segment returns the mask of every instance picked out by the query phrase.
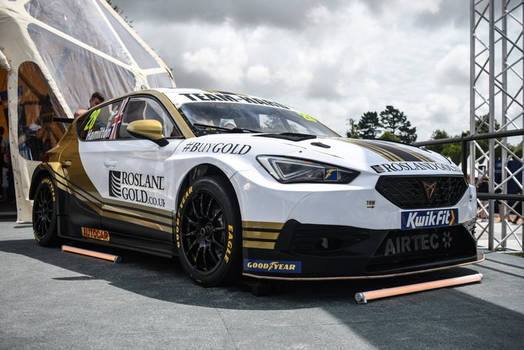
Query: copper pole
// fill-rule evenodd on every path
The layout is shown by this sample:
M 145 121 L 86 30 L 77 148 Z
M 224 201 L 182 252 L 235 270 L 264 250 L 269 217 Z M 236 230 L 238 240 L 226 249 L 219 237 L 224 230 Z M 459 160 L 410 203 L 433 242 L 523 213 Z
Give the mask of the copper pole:
M 479 273 L 470 275 L 434 281 L 407 285 L 397 287 L 375 290 L 356 293 L 355 298 L 356 302 L 360 304 L 365 304 L 369 300 L 370 300 L 411 293 L 459 285 L 476 282 L 481 282 L 483 275 Z
M 74 247 L 65 245 L 62 245 L 62 251 L 74 253 L 88 256 L 106 260 L 116 263 L 120 261 L 120 256 L 103 253 L 84 249 Z

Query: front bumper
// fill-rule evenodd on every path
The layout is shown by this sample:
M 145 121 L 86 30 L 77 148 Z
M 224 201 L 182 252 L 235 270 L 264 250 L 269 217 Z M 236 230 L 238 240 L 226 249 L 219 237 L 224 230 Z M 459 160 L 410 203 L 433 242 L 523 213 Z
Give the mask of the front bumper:
M 261 278 L 294 279 L 331 279 L 376 278 L 423 272 L 479 262 L 484 258 L 477 253 L 475 240 L 464 225 L 439 228 L 429 228 L 406 231 L 396 230 L 376 230 L 345 226 L 302 224 L 295 220 L 289 220 L 281 229 L 274 243 L 262 249 L 244 246 L 244 275 Z

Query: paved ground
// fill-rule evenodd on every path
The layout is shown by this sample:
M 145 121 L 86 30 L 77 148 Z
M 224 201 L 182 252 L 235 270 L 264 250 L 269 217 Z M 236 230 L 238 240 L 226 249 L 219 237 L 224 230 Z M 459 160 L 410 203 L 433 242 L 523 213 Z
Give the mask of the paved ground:
M 479 271 L 486 277 L 481 284 L 439 290 L 381 300 L 364 305 L 356 305 L 353 300 L 354 291 L 387 286 L 416 279 L 365 283 L 347 282 L 278 284 L 272 296 L 257 297 L 239 287 L 204 289 L 193 284 L 184 276 L 177 262 L 144 255 L 125 253 L 123 263 L 115 264 L 37 246 L 33 241 L 30 227 L 7 222 L 0 223 L 0 349 L 32 348 L 45 349 L 125 348 L 220 349 L 296 349 L 323 348 L 338 349 L 383 348 L 452 348 L 461 349 L 524 348 L 524 258 L 496 253 L 488 254 L 486 262 L 478 266 L 425 276 L 426 280 Z

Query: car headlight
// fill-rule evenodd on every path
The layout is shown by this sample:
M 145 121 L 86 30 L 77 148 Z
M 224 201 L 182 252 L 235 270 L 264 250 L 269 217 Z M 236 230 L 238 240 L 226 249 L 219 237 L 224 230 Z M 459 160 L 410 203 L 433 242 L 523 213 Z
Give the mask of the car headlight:
M 293 158 L 276 156 L 258 156 L 257 159 L 262 166 L 278 181 L 284 183 L 333 183 L 346 184 L 351 182 L 360 173 L 356 171 L 342 168 L 333 165 Z

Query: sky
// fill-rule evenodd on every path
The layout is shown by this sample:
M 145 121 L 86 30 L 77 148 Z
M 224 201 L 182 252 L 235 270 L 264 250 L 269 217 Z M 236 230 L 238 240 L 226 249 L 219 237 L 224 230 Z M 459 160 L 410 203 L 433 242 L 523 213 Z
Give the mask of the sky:
M 346 134 L 349 117 L 358 120 L 365 111 L 382 111 L 386 105 L 392 105 L 404 112 L 417 130 L 419 141 L 429 139 L 434 129 L 443 129 L 453 135 L 469 128 L 469 0 L 330 0 L 324 1 L 302 0 L 220 0 L 112 0 L 133 23 L 135 30 L 164 60 L 173 71 L 177 86 L 203 88 L 245 93 L 275 100 L 315 117 L 341 134 Z

